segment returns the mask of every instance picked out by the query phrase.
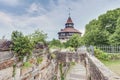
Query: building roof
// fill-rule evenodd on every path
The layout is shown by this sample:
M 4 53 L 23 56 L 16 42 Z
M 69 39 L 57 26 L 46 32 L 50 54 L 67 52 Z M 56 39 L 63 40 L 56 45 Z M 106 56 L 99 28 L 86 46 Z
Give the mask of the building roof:
M 74 28 L 63 28 L 65 29 L 60 29 L 62 30 L 58 33 L 67 32 L 80 33 L 81 35 L 81 32 Z
M 73 23 L 71 17 L 68 17 L 66 24 L 67 23 Z
M 69 16 L 65 25 L 65 28 L 63 30 L 62 28 L 60 32 L 57 32 L 59 33 L 57 34 L 66 32 L 77 33 L 82 34 L 82 33 L 73 27 L 74 24 L 70 16 Z M 67 24 L 67 25 L 66 26 L 66 24 Z M 69 24 L 70 24 L 70 25 L 69 26 Z M 71 26 L 71 25 L 72 25 L 72 26 Z

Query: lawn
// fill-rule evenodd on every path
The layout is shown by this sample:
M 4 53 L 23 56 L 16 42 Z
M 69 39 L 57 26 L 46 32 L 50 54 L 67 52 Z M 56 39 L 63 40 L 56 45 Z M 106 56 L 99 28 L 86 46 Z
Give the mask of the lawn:
M 107 67 L 115 73 L 119 75 L 120 77 L 120 60 L 115 60 L 113 61 L 102 61 Z

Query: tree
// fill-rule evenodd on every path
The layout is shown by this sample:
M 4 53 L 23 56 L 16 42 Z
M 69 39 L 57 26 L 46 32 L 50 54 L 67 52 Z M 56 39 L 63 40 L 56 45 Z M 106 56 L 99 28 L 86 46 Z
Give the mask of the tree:
M 98 19 L 101 23 L 101 27 L 102 29 L 106 29 L 110 34 L 113 34 L 115 31 L 116 26 L 117 28 L 117 21 L 120 16 L 120 8 L 118 8 L 116 9 L 107 11 L 105 14 L 99 16 Z
M 105 31 L 101 31 L 98 29 L 94 29 L 96 30 L 92 30 L 92 32 L 89 32 L 84 35 L 84 41 L 86 45 L 102 45 L 100 44 L 108 45 L 108 36 L 109 36 L 108 32 L 104 30 Z
M 95 20 L 90 21 L 90 23 L 86 25 L 86 29 L 83 39 L 85 40 L 83 40 L 86 46 L 87 45 L 97 45 L 104 44 L 108 44 L 108 34 L 109 36 L 108 30 L 107 32 L 104 28 L 103 31 L 101 27 L 101 22 L 99 20 L 93 19 Z
M 15 52 L 20 59 L 23 59 L 24 56 L 30 57 L 29 56 L 31 53 L 33 49 L 32 45 L 28 37 L 23 35 L 22 33 L 17 31 L 13 31 L 12 34 L 11 38 L 13 42 L 12 50 Z
M 23 35 L 22 33 L 17 31 L 13 31 L 11 37 L 12 41 L 14 41 L 19 38 L 24 36 Z
M 80 35 L 78 34 L 74 34 L 66 43 L 67 47 L 70 47 L 68 46 L 75 48 L 76 49 L 77 48 L 82 44 Z
M 109 37 L 109 41 L 111 45 L 120 45 L 120 34 L 119 36 L 120 32 L 120 23 L 118 23 L 116 30 L 114 33 L 115 34 L 113 34 Z M 120 20 L 120 19 L 119 18 L 119 20 Z
M 86 25 L 85 29 L 85 33 L 83 39 L 84 37 L 84 41 L 86 45 L 111 45 L 111 44 L 110 40 L 114 38 L 112 38 L 113 33 L 115 36 L 114 32 L 115 34 L 117 30 L 116 29 L 119 23 L 118 17 L 119 19 L 120 15 L 120 8 L 118 8 L 114 10 L 110 10 L 106 12 L 106 13 L 99 16 L 98 19 L 95 19 L 89 22 L 90 23 Z
M 61 49 L 62 45 L 62 44 L 59 40 L 53 39 L 53 40 L 49 42 L 49 47 L 60 47 Z
M 33 45 L 34 46 L 39 42 L 46 43 L 47 34 L 46 34 L 42 31 L 38 30 L 34 30 L 36 31 L 30 35 L 29 34 L 29 38 Z

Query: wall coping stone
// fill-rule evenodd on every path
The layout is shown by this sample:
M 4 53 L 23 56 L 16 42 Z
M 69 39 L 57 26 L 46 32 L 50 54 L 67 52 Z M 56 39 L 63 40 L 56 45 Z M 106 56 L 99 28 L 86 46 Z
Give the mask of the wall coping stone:
M 107 80 L 120 80 L 120 76 L 119 76 L 106 67 L 106 66 L 95 57 L 89 54 L 89 53 L 85 53 L 87 54 L 87 58 L 89 58 L 98 69 L 103 75 Z

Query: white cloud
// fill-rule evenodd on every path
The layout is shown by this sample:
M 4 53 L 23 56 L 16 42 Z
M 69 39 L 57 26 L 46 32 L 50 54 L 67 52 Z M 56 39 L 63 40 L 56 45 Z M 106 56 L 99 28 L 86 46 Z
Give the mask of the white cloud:
M 2 3 L 6 5 L 14 6 L 18 5 L 20 0 L 0 0 L 0 3 Z
M 26 15 L 20 16 L 15 16 L 11 15 L 1 12 L 0 13 L 0 18 L 1 16 L 0 21 L 0 26 L 1 24 L 0 30 L 1 33 L 0 36 L 1 39 L 4 34 L 6 37 L 6 38 L 10 39 L 11 32 L 14 30 L 22 31 L 24 34 L 29 34 L 33 32 L 34 30 L 39 29 L 45 31 L 43 32 L 48 32 L 50 37 L 52 35 L 54 34 L 55 27 L 52 26 L 54 26 L 53 22 L 49 19 L 49 17 L 45 15 L 41 16 L 37 16 L 31 17 Z M 53 35 L 52 37 L 54 37 Z
M 12 20 L 10 16 L 2 12 L 0 12 L 0 22 L 3 24 L 8 24 L 12 22 Z
M 28 14 L 30 14 L 38 16 L 39 15 L 47 12 L 45 8 L 41 5 L 38 3 L 35 3 L 31 4 L 29 8 L 27 10 Z
M 11 31 L 15 29 L 14 26 L 12 26 L 13 21 L 10 15 L 6 14 L 7 13 L 0 12 L 0 37 L 5 36 L 8 38 L 10 38 L 10 33 L 13 32 Z

